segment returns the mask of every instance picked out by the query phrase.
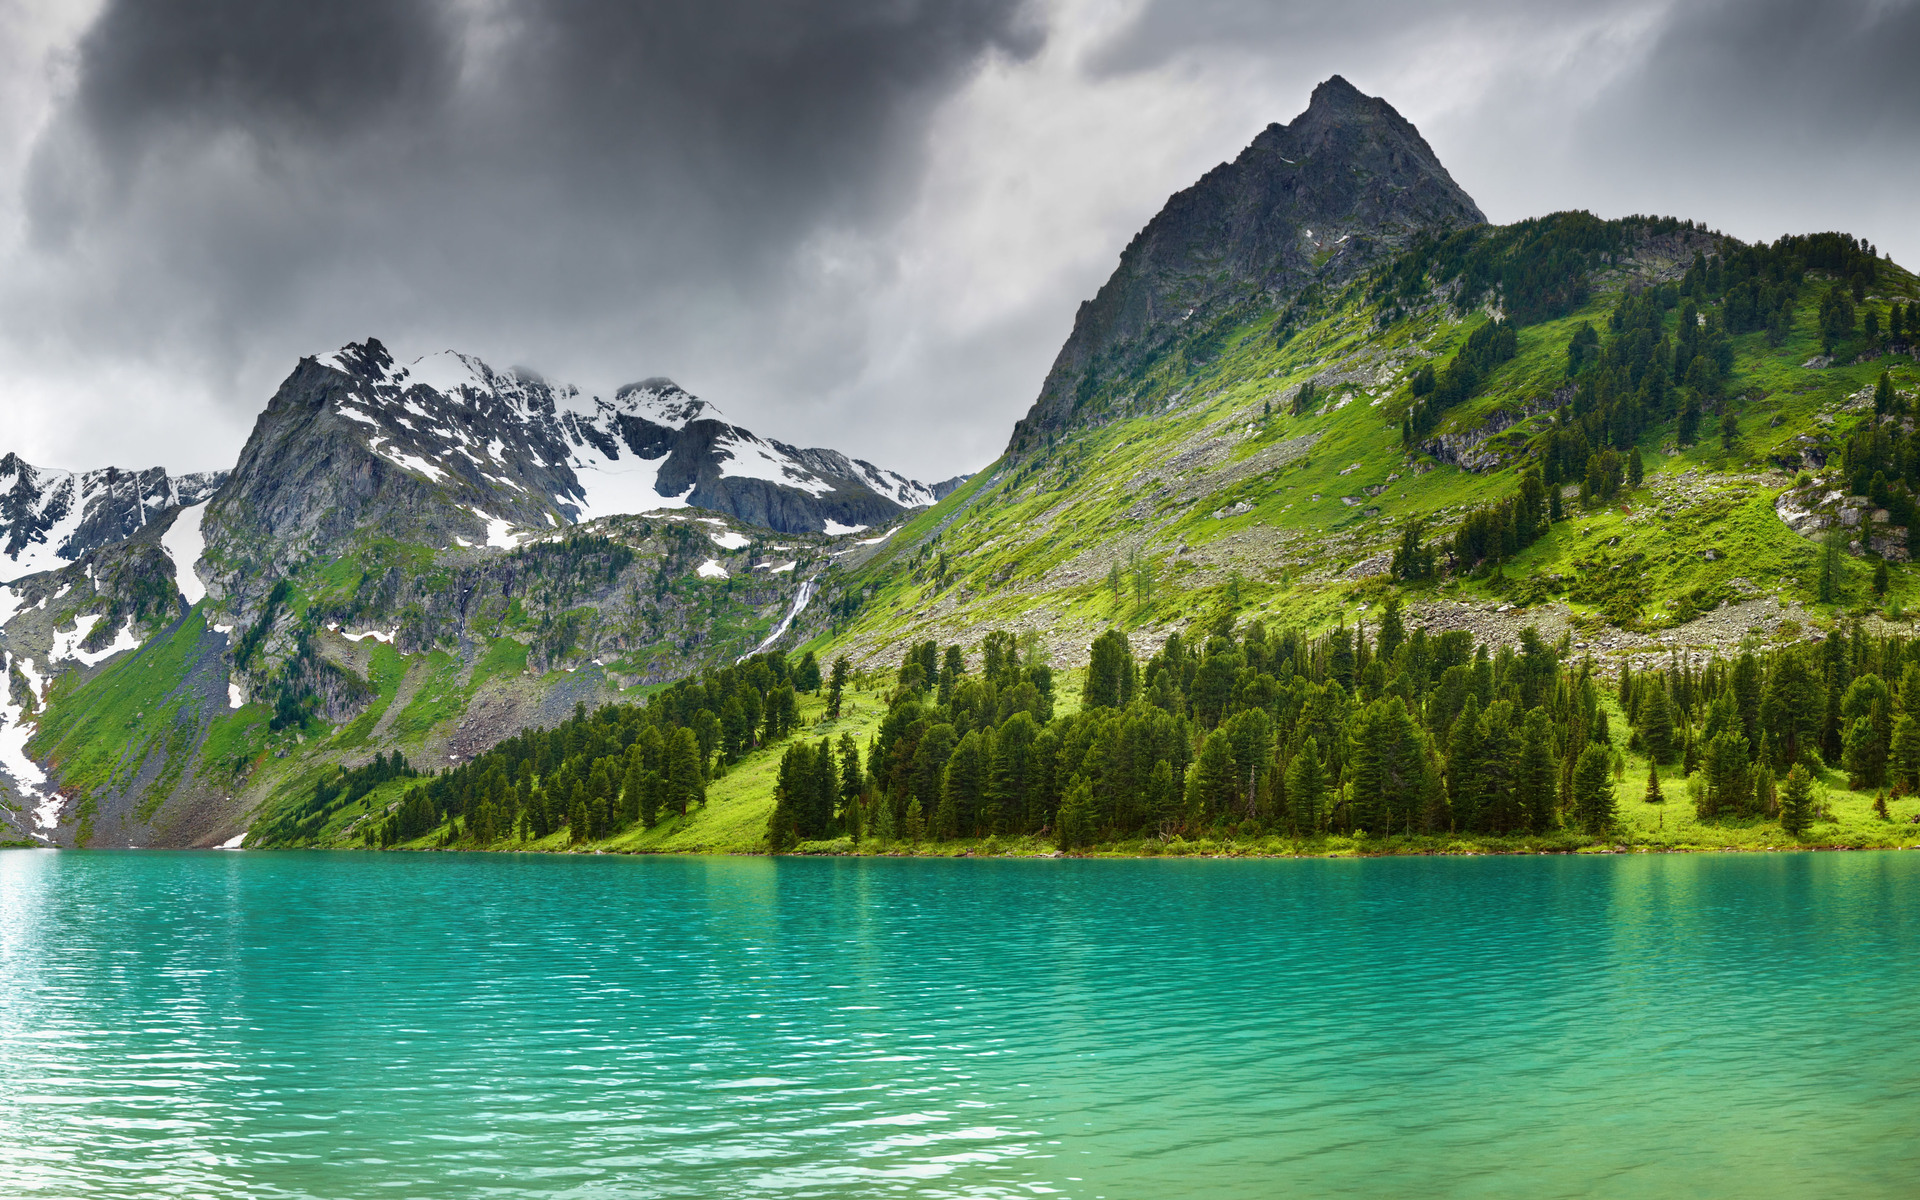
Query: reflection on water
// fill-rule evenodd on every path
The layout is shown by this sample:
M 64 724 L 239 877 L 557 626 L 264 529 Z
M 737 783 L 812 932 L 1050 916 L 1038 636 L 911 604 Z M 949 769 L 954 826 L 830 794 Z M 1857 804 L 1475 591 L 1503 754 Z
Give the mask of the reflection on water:
M 1920 1070 L 1911 1051 L 1920 1014 L 1920 854 L 1263 862 L 903 861 L 401 855 L 0 852 L 0 1196 L 1069 1196 L 1912 1196 L 1919 1173 Z

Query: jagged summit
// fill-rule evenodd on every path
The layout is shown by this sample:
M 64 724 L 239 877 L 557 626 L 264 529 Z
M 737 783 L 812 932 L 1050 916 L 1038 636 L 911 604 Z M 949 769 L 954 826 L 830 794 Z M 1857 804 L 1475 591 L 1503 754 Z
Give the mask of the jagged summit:
M 1383 99 L 1367 96 L 1337 75 L 1316 86 L 1309 107 L 1292 122 L 1267 126 L 1232 162 L 1222 164 L 1173 197 L 1125 249 L 1115 272 L 1092 300 L 1084 303 L 1029 415 L 1016 426 L 1008 451 L 1016 455 L 1040 445 L 1050 433 L 1083 422 L 1105 406 L 1096 397 L 1154 361 L 1173 340 L 1253 304 L 1277 306 L 1315 280 L 1349 279 L 1381 250 L 1406 244 L 1419 230 L 1485 223 L 1481 210 L 1452 179 L 1416 128 Z M 1127 396 L 1108 397 L 1124 406 Z
M 928 486 L 828 449 L 805 449 L 764 438 L 724 420 L 716 409 L 669 379 L 655 377 L 619 388 L 609 400 L 520 368 L 497 370 L 476 356 L 447 350 L 402 363 L 376 338 L 300 361 L 268 405 L 240 457 L 231 486 L 213 507 L 208 533 L 232 587 L 241 592 L 302 560 L 372 531 L 411 544 L 512 547 L 530 534 L 608 516 L 695 507 L 718 511 L 779 532 L 843 533 L 879 524 L 936 499 Z
M 178 505 L 194 505 L 208 498 L 225 480 L 226 472 L 173 475 L 158 466 L 136 471 L 110 467 L 87 471 L 71 471 L 35 466 L 11 452 L 0 457 L 0 583 L 65 566 L 94 549 L 127 538 Z

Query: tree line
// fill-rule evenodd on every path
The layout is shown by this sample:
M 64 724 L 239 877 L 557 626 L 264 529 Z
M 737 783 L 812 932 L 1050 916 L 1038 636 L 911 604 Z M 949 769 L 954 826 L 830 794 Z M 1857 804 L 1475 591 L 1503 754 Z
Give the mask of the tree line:
M 1618 821 L 1617 785 L 1630 750 L 1652 763 L 1643 800 L 1662 804 L 1680 780 L 1700 820 L 1771 819 L 1798 835 L 1819 815 L 1813 781 L 1828 766 L 1883 798 L 1920 790 L 1920 642 L 1850 630 L 1786 647 L 1621 674 L 1613 685 L 1529 628 L 1515 647 L 1491 648 L 1462 633 L 1406 629 L 1397 599 L 1388 598 L 1374 627 L 1336 628 L 1316 637 L 1223 619 L 1192 644 L 1177 633 L 1143 663 L 1118 630 L 1095 639 L 1078 712 L 1054 712 L 1054 674 L 1034 643 L 990 633 L 974 668 L 960 647 L 918 642 L 903 655 L 880 727 L 864 747 L 849 733 L 812 739 L 785 730 L 766 839 L 771 850 L 839 838 L 889 845 L 1036 834 L 1068 848 L 1151 837 L 1285 836 L 1542 835 L 1565 829 L 1603 837 Z M 367 844 L 385 846 L 439 832 L 443 842 L 484 845 L 563 832 L 579 843 L 691 811 L 704 802 L 707 781 L 728 770 L 724 739 L 703 751 L 694 702 L 779 670 L 770 656 L 666 688 L 647 703 L 581 708 L 553 730 L 525 730 L 475 759 L 411 785 L 393 811 L 367 824 Z M 325 801 L 414 770 L 396 755 L 315 786 Z M 1603 695 L 1612 688 L 1625 721 L 1612 720 Z

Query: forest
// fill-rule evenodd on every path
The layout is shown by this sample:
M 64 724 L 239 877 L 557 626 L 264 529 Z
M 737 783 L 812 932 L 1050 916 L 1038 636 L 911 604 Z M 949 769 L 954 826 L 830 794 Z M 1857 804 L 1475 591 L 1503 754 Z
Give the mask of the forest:
M 594 841 L 698 809 L 708 784 L 748 754 L 780 753 L 765 846 L 775 852 L 831 841 L 899 848 L 997 836 L 1046 838 L 1067 851 L 1142 838 L 1279 836 L 1307 842 L 1330 834 L 1369 839 L 1447 834 L 1493 839 L 1564 831 L 1605 839 L 1622 803 L 1687 804 L 1699 820 L 1767 820 L 1798 836 L 1820 815 L 1817 779 L 1831 769 L 1884 802 L 1920 790 L 1920 642 L 1851 630 L 1726 658 L 1623 670 L 1613 680 L 1527 629 L 1517 646 L 1489 647 L 1458 631 L 1436 635 L 1405 626 L 1397 597 L 1388 598 L 1375 622 L 1311 637 L 1221 617 L 1198 646 L 1175 634 L 1142 663 L 1119 631 L 1094 641 L 1078 709 L 1055 713 L 1055 677 L 1033 641 L 989 633 L 972 662 L 961 647 L 916 643 L 888 678 L 886 714 L 864 746 L 850 736 L 810 738 L 788 716 L 795 691 L 821 693 L 829 721 L 852 670 L 843 658 L 825 679 L 810 657 L 795 666 L 772 654 L 669 687 L 647 702 L 581 710 L 553 730 L 526 730 L 470 762 L 417 781 L 361 835 L 369 846 L 393 846 L 433 835 L 442 845 L 515 846 L 564 832 L 568 845 Z M 1644 794 L 1619 795 L 1628 753 L 1651 761 Z M 342 776 L 320 786 L 329 803 L 351 794 L 363 781 Z M 388 777 L 413 770 L 396 759 L 375 764 Z

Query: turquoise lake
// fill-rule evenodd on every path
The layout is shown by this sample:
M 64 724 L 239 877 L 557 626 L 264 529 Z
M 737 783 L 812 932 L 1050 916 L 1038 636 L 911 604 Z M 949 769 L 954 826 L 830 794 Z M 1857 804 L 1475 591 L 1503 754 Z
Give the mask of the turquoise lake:
M 1270 861 L 890 860 L 20 851 L 0 853 L 0 1195 L 9 1197 L 1052 1196 L 1080 1198 L 1398 1196 L 1915 1196 L 1920 1186 L 1920 853 Z

